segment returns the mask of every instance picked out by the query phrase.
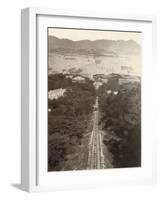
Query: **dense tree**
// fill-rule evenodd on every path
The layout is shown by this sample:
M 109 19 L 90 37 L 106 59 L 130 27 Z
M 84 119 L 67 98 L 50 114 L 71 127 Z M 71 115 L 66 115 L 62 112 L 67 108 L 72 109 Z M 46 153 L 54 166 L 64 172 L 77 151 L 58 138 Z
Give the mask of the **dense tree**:
M 99 98 L 99 104 L 102 115 L 101 123 L 103 124 L 103 128 L 106 134 L 104 140 L 105 146 L 106 144 L 108 149 L 113 155 L 113 163 L 115 167 L 135 167 L 141 165 L 141 90 L 140 83 L 131 83 L 125 84 L 120 86 L 118 95 L 108 94 L 106 93 L 107 87 L 105 84 L 100 88 L 98 92 Z
M 68 155 L 74 153 L 75 147 L 81 143 L 81 139 L 86 132 L 89 120 L 93 110 L 93 105 L 95 101 L 95 90 L 91 81 L 87 78 L 85 83 L 72 83 L 71 79 L 67 78 L 62 74 L 57 74 L 49 77 L 48 88 L 51 89 L 63 88 L 67 88 L 67 90 L 63 96 L 57 99 L 48 100 L 48 107 L 52 110 L 48 114 L 48 161 L 49 159 L 48 166 L 48 171 L 58 170 L 62 170 L 63 166 L 63 162 L 65 162 Z

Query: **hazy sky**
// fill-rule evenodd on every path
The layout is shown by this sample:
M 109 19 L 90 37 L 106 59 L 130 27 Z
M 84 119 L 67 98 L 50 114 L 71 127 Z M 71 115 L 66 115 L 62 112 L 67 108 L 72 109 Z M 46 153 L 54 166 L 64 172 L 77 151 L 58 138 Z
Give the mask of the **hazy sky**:
M 55 36 L 59 38 L 65 38 L 70 39 L 75 41 L 82 40 L 96 40 L 101 39 L 118 40 L 133 40 L 137 42 L 139 44 L 141 44 L 141 33 L 131 32 L 112 31 L 100 31 L 90 30 L 70 29 L 66 29 L 60 28 L 62 29 L 56 28 L 48 28 L 48 31 L 49 35 Z

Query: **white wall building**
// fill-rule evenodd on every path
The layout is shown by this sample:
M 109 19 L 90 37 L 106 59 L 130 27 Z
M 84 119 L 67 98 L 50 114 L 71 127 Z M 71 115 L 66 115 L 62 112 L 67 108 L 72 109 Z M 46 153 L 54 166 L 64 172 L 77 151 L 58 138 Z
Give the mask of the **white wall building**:
M 75 76 L 72 80 L 72 82 L 76 82 L 83 83 L 85 82 L 85 78 L 81 76 Z
M 57 99 L 62 96 L 63 96 L 66 90 L 67 89 L 58 88 L 60 89 L 50 90 L 48 93 L 48 97 L 50 100 Z

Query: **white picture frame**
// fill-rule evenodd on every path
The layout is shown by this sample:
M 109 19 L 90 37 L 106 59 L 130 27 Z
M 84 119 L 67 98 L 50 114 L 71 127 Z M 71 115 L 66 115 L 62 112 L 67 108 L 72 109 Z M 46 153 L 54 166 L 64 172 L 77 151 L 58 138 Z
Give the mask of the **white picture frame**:
M 152 64 L 155 69 L 156 29 L 156 20 L 155 16 L 149 15 L 116 14 L 114 14 L 99 12 L 72 11 L 58 10 L 39 8 L 24 8 L 21 13 L 21 90 L 21 188 L 26 191 L 30 192 L 39 191 L 50 191 L 68 189 L 72 189 L 104 187 L 116 185 L 121 185 L 151 184 L 156 182 L 156 162 L 155 133 L 149 133 L 147 137 L 149 137 L 145 143 L 147 154 L 147 162 L 150 167 L 147 167 L 144 175 L 144 170 L 140 171 L 133 169 L 136 171 L 131 171 L 125 168 L 120 173 L 120 169 L 114 171 L 111 169 L 108 171 L 103 172 L 99 170 L 98 171 L 94 170 L 89 172 L 82 171 L 72 172 L 56 172 L 51 179 L 47 185 L 48 178 L 42 179 L 41 176 L 43 172 L 41 168 L 41 160 L 39 156 L 39 147 L 41 144 L 42 139 L 38 132 L 39 127 L 38 120 L 40 114 L 38 104 L 38 100 L 40 97 L 38 88 L 40 83 L 39 81 L 43 79 L 43 74 L 38 72 L 39 66 L 38 62 L 39 50 L 42 46 L 38 44 L 39 39 L 37 34 L 44 25 L 44 29 L 51 24 L 51 17 L 67 19 L 74 19 L 74 21 L 84 20 L 88 22 L 92 19 L 92 27 L 95 21 L 112 21 L 111 23 L 118 20 L 118 23 L 127 22 L 126 29 L 130 31 L 130 25 L 127 25 L 131 23 L 136 24 L 136 29 L 138 24 L 142 24 L 144 30 L 144 23 L 151 25 L 146 29 L 145 27 L 145 37 L 147 31 L 150 30 L 150 34 L 147 37 L 146 43 L 147 42 L 151 50 L 144 55 L 149 57 L 145 57 L 145 62 L 148 66 L 144 72 L 145 74 L 143 82 L 145 82 L 145 87 L 151 87 L 148 81 L 152 74 L 152 70 L 149 65 Z M 145 130 L 151 130 L 153 124 L 153 120 L 149 126 L 150 118 L 148 118 L 145 125 Z M 150 106 L 152 110 L 151 102 L 147 100 L 144 111 L 147 116 L 146 108 Z M 37 19 L 45 16 L 46 20 Z M 146 97 L 150 96 L 151 90 L 149 94 L 145 93 Z M 46 80 L 45 75 L 43 80 Z M 46 19 L 50 17 L 50 20 Z M 41 37 L 40 33 L 39 37 Z

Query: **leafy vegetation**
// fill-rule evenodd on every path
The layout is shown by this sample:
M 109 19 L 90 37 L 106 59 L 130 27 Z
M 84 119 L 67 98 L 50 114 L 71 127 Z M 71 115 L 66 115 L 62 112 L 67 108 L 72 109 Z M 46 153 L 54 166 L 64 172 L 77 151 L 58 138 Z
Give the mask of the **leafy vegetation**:
M 64 169 L 65 165 L 63 164 L 68 160 L 70 156 L 75 155 L 77 147 L 81 144 L 81 139 L 87 130 L 89 119 L 91 116 L 93 109 L 93 105 L 95 101 L 95 90 L 91 81 L 87 79 L 85 83 L 72 83 L 72 80 L 69 78 L 65 78 L 64 74 L 57 74 L 53 75 L 50 75 L 48 81 L 48 90 L 52 89 L 65 88 L 67 89 L 64 95 L 58 99 L 48 100 L 48 107 L 52 110 L 48 114 L 48 171 L 71 170 L 73 166 L 69 166 L 68 169 Z
M 104 143 L 109 151 L 113 154 L 113 163 L 114 167 L 137 167 L 141 165 L 141 90 L 140 83 L 129 83 L 120 86 L 118 95 L 108 94 L 107 95 L 108 83 L 101 86 L 98 92 L 99 98 L 99 102 L 100 110 L 102 114 L 101 123 L 103 124 L 103 128 L 105 133 L 104 139 Z

